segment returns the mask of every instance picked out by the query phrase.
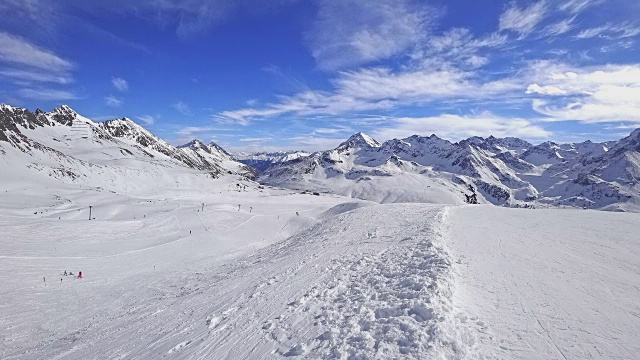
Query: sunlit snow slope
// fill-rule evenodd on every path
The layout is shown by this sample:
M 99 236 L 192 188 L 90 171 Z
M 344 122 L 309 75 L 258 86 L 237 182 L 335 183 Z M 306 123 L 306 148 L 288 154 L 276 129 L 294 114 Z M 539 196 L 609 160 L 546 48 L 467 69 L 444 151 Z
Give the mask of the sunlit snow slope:
M 196 359 L 221 358 L 381 358 L 630 359 L 638 352 L 640 277 L 640 240 L 635 234 L 639 215 L 576 210 L 532 210 L 479 206 L 354 203 L 339 197 L 302 195 L 266 189 L 262 192 L 229 193 L 145 199 L 92 198 L 106 204 L 112 217 L 94 221 L 76 219 L 67 206 L 51 209 L 47 216 L 30 218 L 14 210 L 3 210 L 0 219 L 5 236 L 0 240 L 0 276 L 3 286 L 0 357 L 10 359 L 59 358 L 159 358 Z M 63 269 L 84 272 L 83 280 L 60 276 Z M 201 198 L 208 204 L 201 213 Z
M 453 208 L 448 215 L 448 244 L 459 264 L 457 268 L 455 307 L 477 329 L 478 339 L 476 357 L 490 359 L 637 359 L 640 352 L 640 238 L 637 228 L 640 223 L 640 215 L 589 211 L 508 209 L 485 206 Z

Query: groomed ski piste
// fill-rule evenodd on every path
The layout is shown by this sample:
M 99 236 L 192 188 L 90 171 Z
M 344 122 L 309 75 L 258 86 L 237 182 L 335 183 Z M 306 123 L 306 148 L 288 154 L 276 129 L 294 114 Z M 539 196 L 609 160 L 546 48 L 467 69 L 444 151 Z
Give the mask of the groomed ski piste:
M 319 196 L 269 188 L 235 191 L 230 183 L 205 193 L 173 191 L 136 197 L 73 187 L 53 189 L 32 188 L 0 194 L 0 284 L 0 359 L 272 359 L 276 358 L 405 359 L 634 359 L 640 352 L 640 255 L 639 214 L 579 210 L 506 208 L 484 205 L 380 204 L 324 194 Z M 83 272 L 83 279 L 62 275 L 64 271 Z M 88 205 L 92 204 L 92 220 L 88 221 Z

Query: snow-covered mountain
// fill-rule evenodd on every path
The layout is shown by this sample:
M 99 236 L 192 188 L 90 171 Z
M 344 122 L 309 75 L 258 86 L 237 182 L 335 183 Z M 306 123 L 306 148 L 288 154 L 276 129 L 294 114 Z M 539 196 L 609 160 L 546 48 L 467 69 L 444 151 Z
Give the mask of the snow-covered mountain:
M 156 189 L 175 188 L 180 185 L 206 187 L 209 181 L 226 176 L 233 176 L 238 179 L 253 179 L 256 172 L 251 168 L 234 160 L 228 153 L 215 144 L 204 145 L 198 141 L 176 148 L 127 118 L 96 122 L 84 117 L 64 105 L 49 112 L 33 111 L 2 104 L 0 108 L 0 162 L 12 171 L 3 171 L 1 177 L 5 185 L 18 184 L 27 179 L 37 182 L 47 183 L 51 181 L 97 187 L 113 191 L 126 190 L 152 191 Z
M 310 155 L 308 152 L 298 151 L 280 151 L 278 152 L 257 152 L 253 153 L 247 152 L 240 152 L 233 154 L 233 158 L 240 162 L 249 166 L 261 172 L 265 170 L 273 165 L 297 159 L 297 158 Z
M 475 193 L 480 202 L 512 206 L 573 206 L 619 210 L 636 210 L 640 208 L 640 168 L 639 129 L 626 138 L 617 142 L 595 143 L 589 141 L 573 144 L 558 144 L 550 142 L 534 145 L 518 138 L 473 137 L 454 143 L 432 135 L 427 137 L 415 135 L 407 138 L 390 140 L 381 144 L 366 134 L 358 133 L 334 149 L 270 165 L 259 178 L 261 182 L 284 187 L 326 191 L 383 202 L 406 201 L 462 202 Z M 441 191 L 440 196 L 434 193 L 434 189 Z

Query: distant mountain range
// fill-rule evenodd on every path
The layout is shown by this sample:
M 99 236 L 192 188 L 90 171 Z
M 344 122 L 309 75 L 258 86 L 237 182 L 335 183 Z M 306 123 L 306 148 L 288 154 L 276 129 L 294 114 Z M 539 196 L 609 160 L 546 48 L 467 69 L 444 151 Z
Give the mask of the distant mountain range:
M 415 135 L 404 139 L 395 139 L 380 143 L 364 133 L 355 134 L 335 149 L 319 152 L 282 162 L 275 162 L 264 170 L 259 179 L 263 183 L 276 186 L 332 192 L 379 201 L 420 201 L 458 203 L 465 201 L 472 195 L 480 202 L 511 206 L 570 206 L 622 211 L 627 210 L 637 211 L 640 207 L 640 128 L 619 141 L 596 143 L 589 141 L 571 144 L 557 144 L 549 141 L 535 146 L 518 138 L 473 137 L 454 143 L 432 135 L 427 137 Z
M 215 143 L 206 145 L 196 140 L 183 146 L 175 147 L 162 140 L 128 118 L 110 120 L 103 122 L 95 122 L 80 115 L 70 108 L 64 105 L 49 112 L 27 110 L 2 104 L 0 108 L 0 161 L 4 162 L 3 168 L 10 171 L 3 171 L 0 177 L 7 186 L 18 185 L 26 180 L 48 183 L 52 181 L 95 187 L 116 191 L 151 191 L 158 189 L 185 187 L 206 187 L 208 181 L 228 176 L 243 180 L 254 179 L 256 173 L 254 169 L 236 161 L 225 151 Z
M 297 159 L 301 157 L 309 156 L 310 153 L 302 151 L 281 151 L 277 152 L 257 152 L 253 153 L 243 152 L 235 153 L 234 158 L 240 162 L 252 167 L 261 172 L 263 172 L 274 165 Z
M 332 150 L 310 153 L 299 151 L 230 154 L 215 143 L 205 144 L 197 139 L 176 148 L 127 118 L 96 122 L 82 116 L 64 105 L 49 112 L 0 105 L 0 163 L 4 170 L 0 174 L 4 188 L 18 188 L 27 182 L 42 184 L 72 184 L 105 189 L 111 191 L 146 192 L 169 188 L 206 190 L 215 179 L 226 179 L 230 182 L 256 180 L 264 184 L 294 189 L 333 193 L 380 202 L 415 202 L 454 203 L 474 202 L 523 207 L 569 206 L 618 211 L 640 211 L 640 128 L 619 141 L 599 143 L 587 142 L 568 144 L 545 142 L 536 146 L 519 138 L 472 137 L 455 143 L 434 136 L 413 136 L 380 143 L 366 134 L 357 133 Z

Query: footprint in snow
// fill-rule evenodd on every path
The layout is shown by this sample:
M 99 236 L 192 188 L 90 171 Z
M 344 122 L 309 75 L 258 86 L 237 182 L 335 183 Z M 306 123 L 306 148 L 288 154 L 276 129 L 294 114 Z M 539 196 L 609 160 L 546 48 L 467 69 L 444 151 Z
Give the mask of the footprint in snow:
M 179 351 L 190 344 L 192 341 L 193 340 L 189 340 L 180 343 L 168 351 L 168 354 L 171 354 L 175 352 Z
M 304 343 L 300 343 L 291 348 L 287 353 L 283 354 L 283 355 L 288 357 L 293 356 L 297 356 L 304 355 L 307 351 L 307 345 Z
M 208 329 L 213 329 L 219 325 L 221 321 L 221 319 L 213 314 L 206 318 L 206 325 L 210 328 Z

